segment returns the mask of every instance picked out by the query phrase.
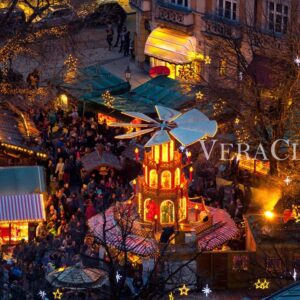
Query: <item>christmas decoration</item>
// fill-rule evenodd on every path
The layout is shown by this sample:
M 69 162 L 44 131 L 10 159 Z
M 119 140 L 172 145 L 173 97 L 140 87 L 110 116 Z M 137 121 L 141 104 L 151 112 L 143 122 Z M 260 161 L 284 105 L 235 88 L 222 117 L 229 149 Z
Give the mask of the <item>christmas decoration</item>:
M 206 284 L 206 285 L 202 290 L 203 294 L 204 293 L 207 298 L 208 296 L 212 291 L 208 286 L 208 284 Z
M 173 293 L 171 293 L 173 292 L 169 293 L 169 300 L 174 300 L 175 299 Z
M 119 274 L 118 270 L 116 274 L 116 279 L 117 283 L 121 280 L 122 276 L 123 275 Z
M 59 289 L 58 289 L 54 292 L 53 293 L 54 299 L 61 299 L 63 294 L 62 291 L 61 293 Z
M 179 287 L 180 295 L 181 296 L 186 295 L 187 296 L 190 289 L 187 287 L 186 286 L 184 283 L 183 285 L 180 289 Z
M 259 278 L 257 281 L 257 282 L 254 283 L 256 289 L 268 289 L 269 287 L 270 282 L 268 282 L 265 278 L 262 282 Z
M 45 291 L 40 290 L 38 294 L 38 296 L 39 296 L 44 300 L 45 299 L 47 294 L 46 293 Z
M 102 95 L 102 97 L 104 101 L 105 106 L 110 107 L 108 108 L 113 108 L 113 103 L 114 99 L 113 95 L 112 97 L 109 91 L 105 91 Z

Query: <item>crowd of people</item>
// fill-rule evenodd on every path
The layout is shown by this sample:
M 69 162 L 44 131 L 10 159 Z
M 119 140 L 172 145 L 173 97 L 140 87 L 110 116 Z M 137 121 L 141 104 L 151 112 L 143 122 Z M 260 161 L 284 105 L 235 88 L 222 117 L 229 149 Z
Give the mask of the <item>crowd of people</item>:
M 104 210 L 117 201 L 126 201 L 131 191 L 128 174 L 123 174 L 113 169 L 108 170 L 107 175 L 103 176 L 96 170 L 88 172 L 84 169 L 81 158 L 95 150 L 109 152 L 124 160 L 122 153 L 126 146 L 125 142 L 114 139 L 115 135 L 122 133 L 122 129 L 110 127 L 105 123 L 100 124 L 93 116 L 87 117 L 80 117 L 75 105 L 71 112 L 66 112 L 59 108 L 48 107 L 43 110 L 37 109 L 30 112 L 31 116 L 41 133 L 41 146 L 48 154 L 49 158 L 44 163 L 49 196 L 45 205 L 47 220 L 36 227 L 36 238 L 29 242 L 22 241 L 13 248 L 12 259 L 7 260 L 3 259 L 0 264 L 0 271 L 1 299 L 22 299 L 17 295 L 26 295 L 27 299 L 33 299 L 41 288 L 47 288 L 44 278 L 49 272 L 62 266 L 69 266 L 76 263 L 80 254 L 95 258 L 95 263 L 99 265 L 99 247 L 94 243 L 89 243 L 87 220 Z M 202 173 L 195 172 L 194 185 L 201 189 L 201 193 L 205 198 L 207 204 L 225 209 L 240 224 L 245 208 L 245 200 L 244 195 L 238 187 L 219 189 L 217 195 L 209 191 L 216 190 L 216 173 L 201 167 Z M 120 36 L 122 48 L 122 40 Z

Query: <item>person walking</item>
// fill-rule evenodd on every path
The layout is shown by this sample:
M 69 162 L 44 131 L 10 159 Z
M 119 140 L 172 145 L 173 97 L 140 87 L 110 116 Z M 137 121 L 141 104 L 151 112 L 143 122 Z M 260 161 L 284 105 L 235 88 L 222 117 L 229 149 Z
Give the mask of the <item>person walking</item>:
M 123 23 L 121 17 L 119 17 L 117 24 L 117 37 L 114 47 L 117 47 L 119 43 L 123 27 Z
M 107 50 L 111 51 L 112 49 L 112 44 L 113 40 L 114 32 L 112 25 L 112 24 L 110 21 L 107 25 L 106 34 L 107 32 L 107 42 L 109 46 L 109 49 Z
M 124 49 L 124 56 L 129 56 L 130 42 L 130 31 L 128 31 L 125 36 Z
M 119 52 L 120 54 L 123 50 L 124 52 L 125 42 L 125 37 L 127 32 L 127 28 L 124 26 L 123 25 L 122 32 L 120 34 L 120 38 L 121 42 Z

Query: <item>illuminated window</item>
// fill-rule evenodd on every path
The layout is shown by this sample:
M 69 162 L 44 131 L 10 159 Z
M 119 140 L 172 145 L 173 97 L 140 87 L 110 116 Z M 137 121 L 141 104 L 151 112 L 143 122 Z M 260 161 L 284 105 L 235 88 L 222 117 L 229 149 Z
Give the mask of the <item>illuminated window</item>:
M 288 6 L 283 4 L 282 1 L 281 1 L 275 0 L 277 1 L 267 1 L 267 8 L 268 16 L 267 14 L 268 22 L 268 30 L 269 30 L 276 33 L 286 33 L 288 24 L 289 8 Z
M 164 162 L 168 162 L 168 158 L 169 154 L 168 152 L 169 150 L 169 145 L 168 143 L 164 143 L 163 145 L 162 143 L 162 161 Z
M 237 18 L 237 1 L 235 0 L 218 0 L 218 16 L 223 18 L 235 21 Z
M 179 221 L 184 220 L 186 217 L 186 198 L 184 197 L 182 198 L 180 198 L 179 201 L 179 212 L 178 210 L 179 217 Z
M 248 269 L 248 256 L 246 255 L 235 255 L 233 256 L 232 267 L 233 271 L 247 271 Z
M 160 208 L 160 220 L 161 224 L 169 224 L 174 223 L 175 219 L 175 209 L 174 204 L 173 202 L 169 200 L 166 200 L 162 202 Z
M 145 183 L 148 184 L 148 167 L 146 164 L 145 169 Z
M 180 168 L 177 168 L 175 171 L 175 186 L 180 186 Z
M 4 243 L 8 243 L 10 241 L 13 243 L 20 241 L 23 239 L 28 240 L 28 223 L 21 222 L 19 223 L 11 223 L 11 224 L 10 228 L 8 223 L 4 223 L 0 225 L 0 242 Z
M 170 160 L 173 160 L 174 158 L 174 142 L 175 141 L 171 140 L 170 145 Z
M 226 59 L 221 59 L 220 61 L 219 70 L 219 74 L 220 76 L 224 76 L 226 75 L 227 61 Z
M 157 213 L 157 209 L 155 201 L 149 198 L 144 201 L 144 220 L 147 221 L 153 221 L 155 216 Z
M 158 178 L 157 171 L 155 169 L 151 169 L 153 170 L 150 170 L 150 175 L 149 173 L 150 177 L 149 186 L 153 188 L 157 188 L 158 182 Z
M 166 170 L 161 173 L 161 184 L 162 188 L 169 189 L 171 188 L 171 172 Z
M 158 145 L 156 146 L 154 146 L 154 159 L 156 163 L 159 163 L 160 159 L 160 146 Z

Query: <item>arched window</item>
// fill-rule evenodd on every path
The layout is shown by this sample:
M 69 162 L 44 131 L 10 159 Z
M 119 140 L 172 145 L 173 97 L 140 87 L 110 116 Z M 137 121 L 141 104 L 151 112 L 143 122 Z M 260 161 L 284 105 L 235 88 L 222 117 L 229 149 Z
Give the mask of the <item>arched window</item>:
M 179 199 L 179 205 L 178 209 L 179 221 L 184 220 L 186 217 L 186 197 L 184 197 Z
M 163 224 L 169 224 L 174 223 L 175 219 L 175 210 L 174 203 L 170 200 L 166 200 L 162 202 L 160 208 L 160 223 Z
M 171 187 L 171 172 L 166 170 L 161 173 L 161 184 L 162 188 L 166 189 L 170 189 Z
M 144 221 L 153 221 L 155 216 L 157 213 L 157 207 L 155 201 L 149 198 L 144 201 Z
M 180 168 L 176 168 L 175 173 L 175 186 L 180 186 Z
M 158 182 L 158 178 L 157 171 L 155 169 L 151 169 L 149 175 L 150 175 L 149 186 L 152 188 L 157 188 Z

